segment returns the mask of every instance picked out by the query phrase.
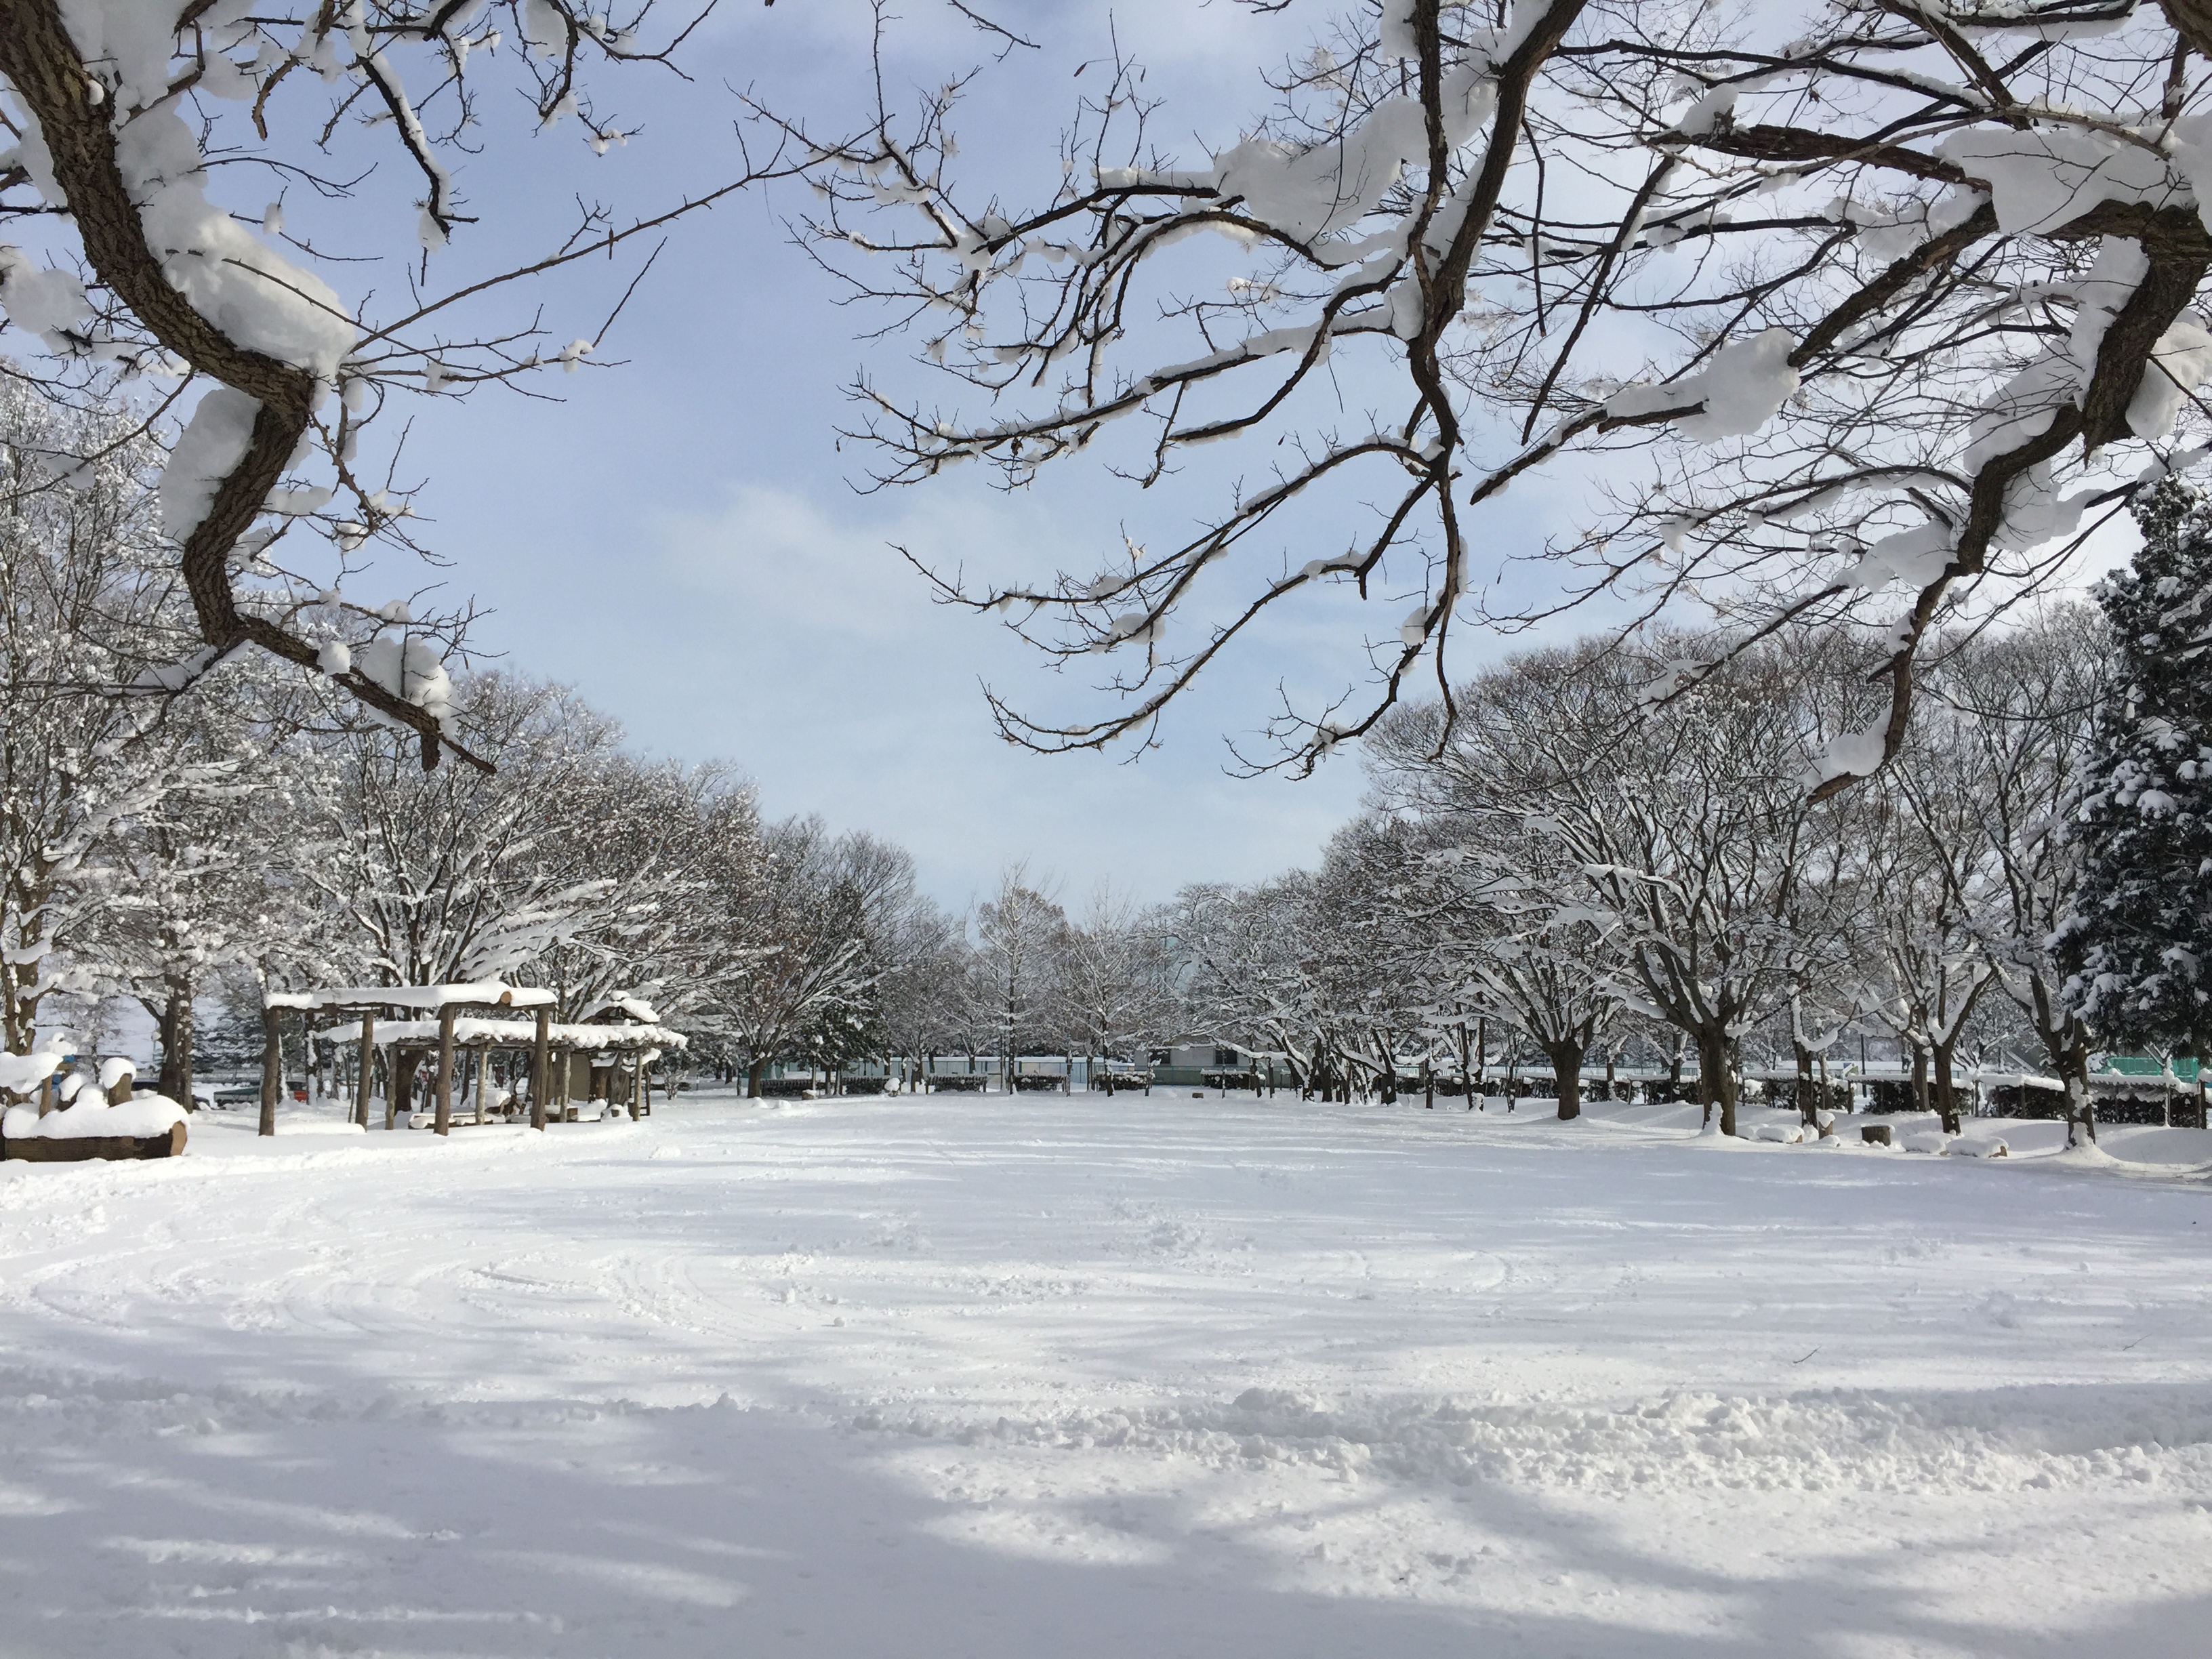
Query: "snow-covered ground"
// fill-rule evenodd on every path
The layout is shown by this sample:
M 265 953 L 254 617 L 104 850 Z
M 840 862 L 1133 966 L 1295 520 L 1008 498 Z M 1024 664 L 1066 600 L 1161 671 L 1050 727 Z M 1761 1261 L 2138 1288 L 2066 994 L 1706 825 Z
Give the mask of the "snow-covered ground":
M 196 1118 L 184 1159 L 128 1165 L 0 1164 L 0 1655 L 480 1655 L 613 1659 L 816 1654 L 850 1659 L 1618 1656 L 2201 1655 L 2212 1622 L 2212 1138 L 2186 1130 L 2106 1131 L 2118 1164 L 2044 1156 L 2057 1126 L 2007 1125 L 2008 1160 L 1695 1140 L 1682 1109 L 1599 1109 L 1597 1121 L 1153 1097 L 830 1101 L 772 1108 L 690 1097 L 646 1122 L 257 1141 L 247 1114 Z

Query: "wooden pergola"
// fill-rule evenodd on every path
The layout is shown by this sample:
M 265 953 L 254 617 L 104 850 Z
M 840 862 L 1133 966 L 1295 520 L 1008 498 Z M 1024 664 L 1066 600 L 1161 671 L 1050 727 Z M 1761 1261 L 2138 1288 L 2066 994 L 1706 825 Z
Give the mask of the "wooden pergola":
M 535 1056 L 542 1040 L 544 1057 L 532 1067 L 532 1122 L 574 1121 L 577 1099 L 592 1091 L 592 1073 L 604 1064 L 619 1072 L 623 1055 L 632 1056 L 628 1103 L 632 1117 L 650 1114 L 650 1066 L 666 1048 L 685 1047 L 688 1039 L 653 1022 L 634 1019 L 604 1020 L 596 1014 L 574 1023 L 529 1022 L 464 1014 L 454 1020 L 452 1039 L 455 1050 L 477 1054 L 476 1121 L 483 1121 L 485 1060 L 496 1049 L 530 1049 Z M 406 1070 L 447 1040 L 440 1021 L 392 1021 L 376 1027 L 372 1042 L 391 1052 L 395 1075 Z M 611 1079 L 606 1097 L 611 1104 L 622 1104 Z
M 514 1032 L 516 1041 L 494 1044 L 484 1032 L 484 1048 L 527 1046 L 532 1049 L 532 1127 L 544 1128 L 552 1011 L 557 999 L 553 990 L 483 981 L 418 987 L 349 987 L 267 994 L 264 1000 L 264 1040 L 259 1134 L 275 1135 L 276 1103 L 283 1088 L 278 1017 L 286 1009 L 329 1016 L 359 1015 L 360 1057 L 353 1119 L 367 1128 L 380 1014 L 412 1015 L 398 1022 L 417 1047 L 393 1047 L 393 1074 L 386 1093 L 388 1128 L 399 1100 L 412 1090 L 414 1066 L 435 1042 L 436 1065 L 434 1093 L 435 1133 L 448 1134 L 452 1121 L 453 1059 L 463 1014 L 536 1009 L 534 1029 L 518 1021 L 471 1019 L 470 1025 L 497 1024 Z

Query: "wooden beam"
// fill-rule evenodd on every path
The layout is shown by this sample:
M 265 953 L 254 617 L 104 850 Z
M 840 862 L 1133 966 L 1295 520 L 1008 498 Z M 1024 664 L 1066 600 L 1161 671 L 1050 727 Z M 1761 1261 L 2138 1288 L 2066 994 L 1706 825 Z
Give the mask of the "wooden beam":
M 487 1061 L 489 1051 L 489 1039 L 475 1047 L 473 1060 L 475 1076 L 475 1121 L 478 1126 L 483 1123 Z
M 434 1131 L 441 1135 L 449 1134 L 451 1124 L 453 1067 L 455 1022 L 458 1015 L 458 1005 L 448 1003 L 441 1009 L 437 1066 L 435 1079 Z
M 362 1016 L 358 1074 L 356 1081 L 355 1116 L 365 1131 L 368 1130 L 374 1054 L 374 1016 L 373 1012 L 364 1011 Z
M 550 1083 L 548 1054 L 550 1009 L 541 1006 L 537 1012 L 531 1088 L 532 1103 L 531 1127 L 542 1132 L 547 1121 L 547 1096 Z

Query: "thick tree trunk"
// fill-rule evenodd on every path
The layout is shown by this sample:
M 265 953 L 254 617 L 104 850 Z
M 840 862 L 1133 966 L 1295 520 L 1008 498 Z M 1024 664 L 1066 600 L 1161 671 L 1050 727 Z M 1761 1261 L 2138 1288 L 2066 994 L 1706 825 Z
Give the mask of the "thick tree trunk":
M 1706 1123 L 1711 1124 L 1717 1113 L 1720 1133 L 1731 1137 L 1737 1135 L 1737 1092 L 1730 1045 L 1723 1033 L 1714 1030 L 1698 1033 L 1699 1091 Z
M 1580 1073 L 1584 1055 L 1584 1048 L 1579 1042 L 1545 1046 L 1545 1051 L 1552 1065 L 1556 1083 L 1558 1118 L 1563 1121 L 1579 1117 L 1581 1109 Z
M 1953 1044 L 1937 1044 L 1933 1050 L 1934 1074 L 1934 1102 L 1943 1133 L 1954 1135 L 1960 1133 L 1960 1116 L 1953 1070 Z
M 2087 1045 L 2086 1035 L 2076 1030 L 2064 1053 L 2062 1076 L 2066 1084 L 2069 1107 L 2069 1146 L 2096 1143 L 2095 1109 L 2087 1079 Z
M 1923 1113 L 1931 1109 L 1928 1049 L 1923 1045 L 1916 1042 L 1911 1044 L 1912 1060 L 1911 1085 L 1916 1109 Z
M 192 983 L 189 976 L 171 975 L 164 978 L 166 1000 L 160 1024 L 161 1062 L 156 1091 L 191 1111 L 197 1109 L 191 1095 L 195 1028 L 192 1002 Z
M 762 1098 L 762 1087 L 768 1062 L 763 1058 L 755 1057 L 750 1060 L 747 1071 L 746 1096 L 750 1098 Z
M 401 1053 L 395 1048 L 388 1060 L 389 1074 L 386 1100 L 386 1130 L 392 1129 L 398 1116 L 413 1111 L 413 1085 L 421 1058 L 414 1052 Z
M 1792 1043 L 1797 1070 L 1796 1100 L 1803 1124 L 1809 1127 L 1816 1124 L 1819 1102 L 1817 1086 L 1814 1076 L 1814 1058 L 1810 1048 L 1793 1036 Z
M 264 1042 L 262 1072 L 258 1134 L 273 1138 L 276 1133 L 276 1109 L 283 1083 L 280 1010 L 265 1006 L 263 1014 Z

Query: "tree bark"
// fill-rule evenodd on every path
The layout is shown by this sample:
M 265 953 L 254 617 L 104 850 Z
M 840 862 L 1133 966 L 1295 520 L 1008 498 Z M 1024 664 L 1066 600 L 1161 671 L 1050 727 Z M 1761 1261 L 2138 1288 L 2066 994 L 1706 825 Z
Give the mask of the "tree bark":
M 1707 1030 L 1698 1033 L 1700 1097 L 1705 1108 L 1705 1121 L 1711 1123 L 1717 1111 L 1721 1134 L 1731 1137 L 1737 1135 L 1737 1097 L 1730 1042 L 1719 1030 Z
M 0 0 L 0 68 L 18 100 L 39 122 L 52 172 L 75 221 L 86 258 L 99 277 L 161 343 L 198 371 L 255 399 L 259 405 L 246 453 L 218 483 L 206 514 L 185 538 L 179 564 L 203 641 L 222 652 L 250 641 L 303 667 L 318 666 L 318 648 L 270 618 L 240 610 L 231 574 L 231 554 L 276 484 L 309 423 L 319 384 L 310 371 L 240 345 L 198 310 L 166 273 L 122 173 L 108 102 L 87 96 L 94 80 L 64 21 L 59 0 Z M 486 772 L 489 765 L 445 738 L 437 718 L 354 668 L 332 677 L 355 696 L 416 732 L 424 770 L 434 769 L 441 744 Z
M 403 1053 L 395 1048 L 389 1060 L 388 1091 L 386 1098 L 386 1129 L 391 1131 L 398 1114 L 412 1112 L 414 1080 L 420 1063 L 420 1054 L 412 1051 Z
M 275 1136 L 277 1101 L 283 1086 L 280 1010 L 264 1006 L 263 1015 L 264 1040 L 262 1071 L 258 1135 L 268 1137 Z
M 156 1085 L 157 1091 L 191 1111 L 197 1109 L 191 1094 L 195 1027 L 192 1001 L 192 982 L 189 975 L 168 975 L 164 981 L 166 998 L 160 1028 L 161 1060 Z
M 2062 1076 L 2066 1085 L 2069 1104 L 2069 1147 L 2096 1143 L 2095 1109 L 2087 1079 L 2087 1037 L 2077 1028 L 2064 1053 Z
M 1934 1073 L 1934 1101 L 1944 1133 L 1954 1135 L 1960 1133 L 1960 1115 L 1954 1076 L 1953 1043 L 1935 1045 L 1933 1051 Z
M 1584 1046 L 1577 1042 L 1545 1045 L 1545 1051 L 1553 1066 L 1556 1086 L 1559 1120 L 1568 1121 L 1578 1118 L 1581 1109 L 1580 1072 L 1585 1054 Z

